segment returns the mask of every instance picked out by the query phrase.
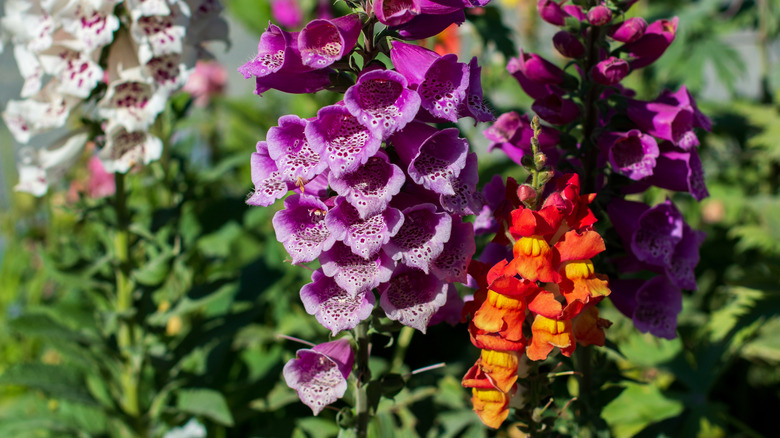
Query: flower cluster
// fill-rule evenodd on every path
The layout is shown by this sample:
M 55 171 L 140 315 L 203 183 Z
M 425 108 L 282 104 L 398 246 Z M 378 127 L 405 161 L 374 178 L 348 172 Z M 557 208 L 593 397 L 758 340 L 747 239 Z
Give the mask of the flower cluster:
M 78 158 L 88 140 L 87 132 L 77 132 L 50 146 L 31 144 L 32 137 L 64 126 L 73 110 L 81 105 L 87 119 L 103 124 L 104 144 L 98 155 L 109 172 L 126 172 L 137 163 L 147 163 L 159 157 L 162 147 L 161 141 L 147 131 L 162 110 L 170 94 L 181 87 L 202 50 L 201 45 L 206 40 L 227 38 L 227 24 L 218 17 L 221 7 L 218 0 L 75 0 L 56 2 L 37 0 L 9 0 L 5 5 L 5 15 L 2 19 L 3 38 L 11 41 L 24 83 L 20 100 L 11 100 L 3 113 L 3 118 L 17 141 L 25 145 L 19 153 L 20 182 L 16 188 L 37 195 L 45 193 L 50 183 L 64 172 Z
M 373 11 L 379 22 L 398 32 L 399 36 L 406 40 L 412 40 L 428 38 L 440 33 L 453 24 L 462 24 L 465 20 L 464 10 L 468 8 L 486 6 L 491 0 L 446 0 L 440 1 L 418 0 L 374 0 L 373 5 Z
M 472 388 L 474 409 L 486 425 L 496 428 L 507 418 L 510 401 L 516 390 L 518 363 L 524 352 L 530 360 L 544 360 L 556 347 L 569 357 L 578 345 L 604 345 L 603 328 L 611 323 L 600 318 L 596 304 L 611 293 L 605 276 L 596 273 L 591 258 L 605 250 L 604 240 L 592 227 L 596 220 L 588 205 L 596 195 L 581 195 L 578 174 L 567 174 L 549 181 L 556 188 L 547 197 L 538 211 L 523 205 L 511 211 L 510 216 L 498 219 L 508 225 L 508 232 L 515 240 L 510 260 L 503 259 L 488 269 L 490 265 L 474 262 L 468 269 L 480 286 L 474 298 L 464 309 L 464 313 L 471 316 L 469 330 L 473 344 L 482 350 L 480 357 L 463 379 L 463 386 Z M 529 187 L 524 185 L 519 188 L 514 204 L 536 202 Z M 493 241 L 500 244 L 507 237 L 500 232 Z M 530 332 L 530 340 L 525 336 Z

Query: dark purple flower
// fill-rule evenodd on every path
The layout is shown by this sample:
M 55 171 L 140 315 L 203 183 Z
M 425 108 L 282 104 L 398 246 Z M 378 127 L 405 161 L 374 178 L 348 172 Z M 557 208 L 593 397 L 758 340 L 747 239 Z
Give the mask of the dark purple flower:
M 647 210 L 638 218 L 637 227 L 633 234 L 631 242 L 631 250 L 638 259 L 652 265 L 665 266 L 669 265 L 676 246 L 682 240 L 684 220 L 679 210 L 668 200 Z
M 296 358 L 291 360 L 284 366 L 283 374 L 288 386 L 296 391 L 302 402 L 311 408 L 316 416 L 325 406 L 334 402 L 343 396 L 347 388 L 347 378 L 351 372 L 354 362 L 354 354 L 347 339 L 342 338 L 334 341 L 317 345 L 310 349 L 301 349 L 296 352 Z
M 699 111 L 686 88 L 682 86 L 677 92 L 665 91 L 654 101 L 647 101 L 629 100 L 627 112 L 630 119 L 643 131 L 660 139 L 669 141 L 685 150 L 691 150 L 699 145 L 699 141 L 693 129 L 698 126 L 708 130 L 712 127 L 710 120 Z
M 385 251 L 395 260 L 400 260 L 406 265 L 420 269 L 428 274 L 431 263 L 443 252 L 444 244 L 451 238 L 452 218 L 448 213 L 437 213 L 434 205 L 425 203 L 410 207 L 403 210 L 404 216 L 404 221 L 401 228 L 385 247 Z
M 475 121 L 475 126 L 477 122 L 483 122 L 494 121 L 495 117 L 492 112 L 485 104 L 483 98 L 483 92 L 481 82 L 481 68 L 478 64 L 477 58 L 473 57 L 469 64 L 469 86 L 466 93 L 466 102 L 461 104 L 458 112 L 460 117 L 464 117 L 471 116 Z
M 611 38 L 617 41 L 625 43 L 630 43 L 635 41 L 643 36 L 647 28 L 647 23 L 642 17 L 634 17 L 627 19 L 622 23 L 614 27 L 609 34 Z
M 452 12 L 446 13 L 422 13 L 403 25 L 399 26 L 397 29 L 400 37 L 406 40 L 418 40 L 432 37 L 440 33 L 453 24 L 461 25 L 465 20 L 465 13 L 461 8 Z M 436 4 L 432 1 L 428 0 L 422 0 L 424 4 L 426 1 L 430 4 Z
M 348 89 L 344 97 L 345 106 L 362 124 L 374 131 L 376 136 L 384 140 L 414 119 L 420 107 L 421 98 L 417 92 L 408 88 L 408 83 L 405 77 L 399 73 L 389 70 L 373 70 L 361 75 L 356 84 Z
M 598 5 L 591 8 L 587 13 L 587 18 L 590 23 L 595 26 L 604 26 L 609 23 L 612 19 L 612 11 L 607 7 L 603 5 Z
M 492 126 L 482 133 L 492 142 L 488 150 L 499 148 L 513 161 L 520 164 L 523 156 L 531 153 L 531 140 L 533 133 L 528 115 L 521 116 L 515 112 L 503 113 Z M 548 162 L 554 165 L 557 160 L 557 156 L 555 147 L 559 141 L 558 131 L 543 125 L 538 139 L 540 148 L 548 157 Z
M 683 226 L 683 235 L 681 240 L 676 246 L 669 265 L 665 266 L 665 273 L 676 286 L 683 289 L 696 290 L 697 284 L 694 271 L 700 260 L 700 248 L 706 237 L 706 233 L 697 230 L 693 230 L 686 222 Z
M 257 152 L 251 154 L 251 178 L 255 187 L 254 191 L 246 201 L 247 204 L 258 206 L 268 206 L 274 203 L 278 199 L 284 197 L 293 185 L 283 180 L 274 160 L 269 155 L 268 146 L 266 142 L 262 141 L 257 143 L 256 148 Z
M 540 118 L 554 125 L 564 125 L 573 121 L 579 116 L 580 112 L 579 107 L 575 102 L 570 99 L 566 99 L 558 94 L 551 94 L 543 98 L 535 100 L 531 108 Z
M 585 49 L 581 41 L 572 33 L 565 31 L 558 31 L 553 37 L 553 42 L 554 46 L 559 53 L 565 57 L 572 58 L 578 58 L 584 55 Z
M 495 212 L 498 207 L 505 197 L 505 186 L 501 175 L 494 175 L 490 182 L 485 185 L 482 190 L 482 197 L 485 201 L 483 206 L 473 223 L 475 235 L 482 235 L 498 232 L 498 223 L 495 217 Z
M 308 23 L 301 31 L 298 37 L 298 45 L 304 65 L 317 69 L 325 68 L 337 61 L 352 50 L 358 39 L 362 25 L 360 18 L 356 13 L 330 20 L 322 19 L 315 19 Z
M 375 304 L 374 294 L 369 290 L 353 295 L 337 285 L 333 278 L 326 276 L 320 269 L 312 273 L 312 282 L 306 285 L 301 289 L 300 294 L 306 312 L 313 316 L 326 328 L 330 330 L 334 336 L 341 331 L 351 329 L 357 326 L 359 322 L 368 318 L 371 314 Z
M 511 58 L 507 65 L 507 69 L 512 76 L 517 80 L 519 84 L 526 94 L 535 99 L 539 99 L 544 98 L 552 94 L 559 94 L 563 92 L 559 87 L 546 83 L 540 82 L 529 77 L 527 73 L 527 66 L 523 56 Z M 541 62 L 536 64 L 545 66 Z M 561 78 L 563 77 L 561 71 Z
M 460 296 L 456 287 L 451 283 L 447 285 L 446 303 L 436 311 L 429 321 L 428 326 L 433 326 L 443 322 L 445 322 L 452 326 L 457 325 L 461 320 L 462 311 L 464 303 L 463 299 Z
M 445 303 L 447 299 L 447 284 L 443 283 L 435 275 L 429 275 L 423 271 L 405 266 L 399 266 L 388 283 L 382 284 L 378 289 L 380 293 L 380 305 L 389 319 L 398 321 L 402 324 L 417 329 L 424 333 L 432 317 Z
M 679 19 L 675 17 L 671 20 L 659 20 L 649 25 L 643 35 L 638 39 L 631 43 L 625 44 L 621 50 L 627 52 L 630 56 L 634 58 L 630 63 L 631 69 L 636 69 L 644 67 L 651 64 L 661 57 L 666 50 L 671 44 L 675 38 Z
M 325 89 L 331 85 L 331 74 L 336 73 L 332 70 L 327 68 L 310 71 L 298 72 L 294 71 L 288 73 L 287 71 L 274 73 L 266 76 L 256 78 L 256 83 L 255 94 L 260 96 L 267 91 L 272 89 L 291 94 L 311 94 Z
M 701 161 L 696 150 L 686 151 L 676 147 L 668 142 L 662 142 L 660 146 L 660 155 L 657 160 L 655 169 L 652 176 L 645 181 L 649 184 L 670 190 L 689 192 L 698 202 L 707 197 L 709 193 L 706 186 Z
M 278 121 L 279 125 L 268 130 L 267 137 L 268 153 L 275 162 L 283 180 L 297 185 L 305 183 L 313 179 L 327 168 L 327 163 L 321 159 L 322 145 L 316 148 L 312 148 L 304 134 L 307 121 L 295 115 L 282 116 Z
M 647 281 L 639 279 L 622 280 L 618 279 L 610 280 L 610 288 L 612 292 L 610 298 L 618 309 L 633 320 L 635 326 L 642 332 L 648 332 L 658 337 L 672 339 L 676 337 L 677 316 L 682 310 L 682 294 L 680 289 L 672 284 L 664 275 L 658 275 Z
M 558 2 L 551 0 L 539 0 L 537 4 L 537 8 L 540 15 L 543 20 L 551 24 L 558 26 L 562 26 L 565 24 L 565 20 L 569 15 L 561 6 L 566 0 Z
M 640 180 L 653 174 L 659 154 L 659 149 L 655 139 L 635 129 L 627 132 L 604 132 L 598 143 L 607 155 L 613 170 L 634 180 Z
M 455 193 L 452 195 L 440 194 L 440 203 L 443 209 L 452 214 L 460 216 L 467 215 L 474 215 L 478 213 L 482 207 L 483 203 L 481 195 L 476 189 L 476 185 L 478 181 L 478 170 L 477 157 L 475 153 L 469 153 L 467 157 L 465 166 L 458 176 L 453 178 L 451 184 Z
M 373 7 L 374 14 L 377 18 L 379 22 L 388 26 L 398 26 L 408 22 L 413 18 L 421 13 L 420 4 L 420 0 L 374 0 Z
M 433 262 L 431 266 L 431 272 L 441 280 L 446 283 L 451 283 L 455 282 L 466 283 L 467 268 L 470 261 L 476 250 L 476 244 L 474 238 L 474 228 L 471 223 L 455 221 L 452 227 L 451 238 L 445 243 L 443 251 Z
M 297 0 L 271 0 L 271 14 L 275 21 L 288 28 L 296 28 L 302 23 L 303 17 L 303 13 Z
M 402 170 L 396 165 L 389 163 L 386 155 L 380 151 L 374 156 L 370 158 L 366 164 L 353 172 L 337 178 L 331 174 L 329 180 L 330 186 L 341 196 L 357 209 L 361 218 L 367 218 L 385 210 L 391 199 L 399 193 L 406 179 Z
M 305 130 L 305 134 L 313 148 L 323 148 L 323 156 L 328 165 L 333 176 L 337 178 L 356 170 L 378 151 L 381 145 L 381 139 L 375 135 L 342 105 L 332 105 L 320 108 L 316 119 L 309 122 Z
M 333 277 L 336 283 L 354 297 L 360 292 L 369 291 L 380 284 L 388 281 L 395 267 L 393 260 L 383 251 L 379 251 L 367 259 L 353 253 L 352 249 L 347 246 L 342 242 L 336 242 L 331 249 L 322 253 L 320 259 L 323 273 L 329 277 Z
M 389 208 L 378 214 L 362 219 L 357 210 L 342 197 L 338 197 L 334 208 L 330 210 L 326 220 L 326 225 L 335 238 L 350 247 L 353 253 L 367 259 L 377 253 L 400 228 L 403 222 L 403 214 L 395 208 Z
M 614 57 L 610 57 L 597 63 L 591 70 L 591 76 L 594 81 L 605 86 L 611 86 L 618 83 L 627 76 L 630 70 L 628 62 L 622 59 Z
M 272 221 L 276 234 L 277 240 L 281 242 L 290 255 L 294 264 L 313 261 L 319 257 L 321 252 L 329 249 L 333 246 L 335 239 L 328 230 L 325 224 L 325 217 L 328 211 L 327 206 L 320 200 L 311 196 L 305 195 L 291 194 L 284 202 L 285 209 L 280 211 L 275 214 Z
M 537 54 L 531 53 L 524 53 L 521 49 L 519 57 L 513 59 L 519 60 L 518 68 L 528 79 L 543 84 L 559 84 L 563 82 L 564 73 L 561 69 Z

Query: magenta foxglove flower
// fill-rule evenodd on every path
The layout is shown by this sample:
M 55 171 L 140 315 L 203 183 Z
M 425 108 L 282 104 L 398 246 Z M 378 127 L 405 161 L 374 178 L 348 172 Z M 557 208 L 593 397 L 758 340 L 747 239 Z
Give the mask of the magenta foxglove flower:
M 379 286 L 380 298 L 380 305 L 389 319 L 398 321 L 402 324 L 420 330 L 424 334 L 433 315 L 446 303 L 448 286 L 434 275 L 430 275 L 420 270 L 400 265 L 389 282 Z
M 482 133 L 492 142 L 487 149 L 492 150 L 497 148 L 504 152 L 514 163 L 520 164 L 523 156 L 531 153 L 531 140 L 533 133 L 528 115 L 520 115 L 515 112 L 509 112 L 501 115 L 493 125 Z M 559 141 L 558 131 L 543 125 L 538 139 L 540 148 L 548 156 L 548 163 L 555 164 L 558 153 L 555 147 Z
M 403 209 L 404 219 L 402 227 L 390 240 L 384 250 L 395 260 L 399 260 L 408 266 L 418 268 L 427 274 L 433 261 L 443 252 L 444 244 L 451 238 L 452 218 L 449 214 L 436 212 L 436 207 L 432 204 L 425 203 Z
M 318 258 L 322 251 L 326 251 L 333 246 L 335 239 L 325 226 L 325 217 L 328 213 L 328 207 L 320 200 L 314 197 L 306 195 L 292 194 L 284 202 L 285 209 L 277 212 L 272 219 L 273 226 L 276 234 L 277 240 L 281 242 L 291 257 L 293 264 L 309 262 Z
M 540 118 L 554 125 L 564 125 L 569 123 L 576 119 L 580 113 L 579 107 L 573 100 L 564 98 L 560 95 L 554 93 L 540 99 L 535 100 L 531 108 Z
M 320 257 L 323 274 L 333 278 L 337 285 L 345 290 L 353 297 L 362 292 L 368 291 L 389 280 L 395 267 L 395 263 L 385 252 L 380 250 L 368 258 L 354 254 L 351 248 L 341 242 L 336 242 L 331 249 L 322 253 Z
M 661 57 L 666 50 L 671 44 L 675 38 L 679 19 L 675 17 L 671 20 L 659 20 L 649 25 L 642 36 L 633 42 L 626 45 L 621 49 L 634 58 L 630 63 L 631 69 L 636 69 L 644 67 L 651 64 Z
M 280 173 L 274 160 L 269 155 L 268 146 L 265 141 L 257 142 L 256 149 L 258 151 L 251 155 L 251 178 L 255 187 L 254 191 L 246 201 L 247 204 L 258 206 L 268 206 L 274 203 L 278 199 L 283 198 L 294 185 L 289 182 L 283 181 Z
M 454 284 L 451 283 L 447 285 L 447 294 L 445 304 L 436 311 L 429 321 L 428 326 L 433 326 L 443 322 L 453 326 L 457 325 L 461 321 L 461 317 L 464 304 L 464 300 L 460 296 L 457 289 Z
M 384 140 L 414 119 L 420 107 L 421 99 L 417 92 L 408 88 L 408 82 L 404 76 L 392 70 L 373 70 L 361 75 L 356 84 L 347 90 L 344 97 L 345 107 L 364 125 L 374 131 L 376 136 Z
M 343 105 L 333 105 L 320 108 L 316 119 L 309 122 L 305 129 L 305 133 L 313 150 L 321 150 L 333 176 L 337 178 L 355 171 L 379 151 L 381 144 L 381 138 L 376 135 L 365 126 Z
M 591 70 L 591 76 L 594 81 L 605 86 L 611 86 L 618 83 L 627 76 L 630 70 L 628 62 L 622 59 L 614 57 L 610 57 L 597 63 Z
M 342 197 L 337 197 L 335 207 L 330 210 L 326 218 L 326 226 L 336 239 L 343 242 L 358 256 L 368 259 L 379 251 L 398 231 L 403 223 L 403 214 L 398 209 L 388 208 L 382 212 L 366 218 L 361 218 L 357 210 Z
M 562 0 L 558 2 L 551 0 L 539 0 L 537 6 L 538 12 L 543 20 L 551 24 L 558 26 L 562 26 L 565 24 L 565 20 L 569 15 L 563 8 L 561 5 L 567 0 Z
M 481 195 L 476 189 L 476 185 L 478 181 L 478 170 L 477 157 L 475 153 L 469 153 L 466 159 L 466 163 L 463 169 L 458 176 L 452 179 L 452 184 L 455 193 L 452 195 L 440 194 L 439 199 L 440 203 L 445 211 L 458 216 L 478 214 L 482 207 L 483 203 Z
M 659 154 L 659 149 L 655 139 L 635 129 L 627 132 L 608 132 L 603 134 L 598 143 L 607 155 L 613 170 L 633 180 L 640 180 L 653 174 Z
M 409 22 L 397 27 L 398 32 L 400 37 L 406 40 L 416 40 L 430 38 L 440 33 L 453 24 L 461 25 L 465 20 L 465 15 L 464 10 L 460 9 L 447 13 L 425 13 L 427 8 L 423 7 L 423 13 L 413 18 Z M 428 4 L 437 5 L 432 0 L 422 0 L 423 4 Z
M 347 378 L 351 372 L 354 362 L 354 353 L 347 339 L 342 338 L 337 340 L 315 346 L 311 349 L 301 349 L 296 352 L 296 358 L 291 360 L 284 366 L 283 373 L 287 385 L 296 391 L 301 401 L 313 410 L 314 416 L 320 413 L 325 406 L 334 402 L 343 396 L 347 388 Z
M 471 223 L 463 222 L 455 222 L 452 227 L 451 238 L 445 243 L 443 251 L 433 262 L 431 266 L 431 272 L 441 280 L 446 283 L 452 283 L 456 282 L 465 283 L 467 279 L 467 268 L 470 261 L 476 250 L 476 245 L 474 237 L 474 228 Z
M 380 151 L 370 158 L 366 164 L 360 167 L 355 171 L 337 178 L 331 173 L 329 177 L 329 184 L 338 194 L 346 199 L 358 212 L 361 218 L 365 219 L 385 210 L 393 197 L 399 193 L 406 179 L 402 170 L 394 164 L 390 163 L 384 152 Z
M 684 85 L 676 93 L 666 90 L 654 101 L 647 101 L 629 100 L 627 112 L 629 117 L 641 130 L 660 139 L 671 141 L 674 145 L 686 150 L 691 150 L 699 145 L 699 141 L 693 129 L 697 127 L 711 130 L 711 121 L 699 111 L 692 97 Z
M 481 235 L 498 232 L 498 222 L 495 217 L 495 212 L 505 198 L 505 186 L 501 175 L 494 175 L 492 179 L 482 188 L 482 197 L 485 201 L 483 206 L 479 213 L 475 219 L 473 225 L 475 235 Z
M 304 65 L 312 68 L 319 69 L 329 66 L 350 52 L 354 47 L 358 39 L 361 29 L 362 23 L 357 13 L 329 20 L 319 19 L 311 20 L 301 31 L 298 37 L 298 45 Z
M 603 5 L 597 5 L 589 10 L 587 13 L 587 18 L 590 23 L 595 26 L 604 26 L 610 23 L 612 19 L 612 14 L 611 10 L 607 7 Z
M 561 69 L 537 54 L 531 53 L 526 53 L 521 50 L 520 56 L 516 58 L 519 62 L 517 65 L 518 69 L 530 80 L 541 84 L 559 84 L 563 82 L 564 73 Z
M 585 51 L 584 45 L 582 43 L 576 36 L 569 32 L 565 31 L 558 31 L 553 37 L 553 44 L 557 51 L 562 55 L 566 57 L 575 59 L 584 55 Z
M 648 184 L 671 190 L 689 192 L 698 201 L 710 196 L 704 180 L 704 174 L 700 158 L 696 150 L 686 151 L 676 147 L 668 142 L 662 142 L 659 147 L 660 151 L 653 174 L 646 180 Z
M 252 76 L 261 77 L 276 73 L 280 71 L 286 62 L 290 62 L 288 58 L 294 57 L 293 49 L 290 47 L 291 37 L 289 33 L 284 31 L 277 26 L 269 23 L 269 26 L 260 38 L 257 55 L 250 61 L 241 66 L 238 70 L 247 79 Z
M 398 26 L 407 23 L 413 18 L 421 13 L 420 0 L 375 0 L 373 4 L 373 11 L 379 22 L 388 26 Z
M 631 43 L 637 40 L 643 36 L 647 28 L 647 23 L 642 17 L 632 17 L 617 25 L 610 31 L 609 36 L 614 40 L 625 43 Z
M 619 311 L 632 319 L 635 326 L 643 333 L 648 332 L 657 337 L 672 339 L 676 337 L 677 316 L 682 310 L 682 294 L 680 289 L 669 282 L 665 276 L 660 275 L 646 281 L 639 279 L 610 279 L 611 299 Z
M 299 4 L 298 0 L 271 0 L 271 14 L 275 21 L 287 28 L 295 28 L 299 27 L 303 20 L 303 12 Z
M 295 185 L 302 185 L 312 180 L 327 168 L 327 164 L 322 158 L 322 144 L 310 144 L 304 133 L 307 121 L 295 115 L 285 115 L 278 120 L 279 126 L 270 128 L 267 133 L 268 154 L 275 162 L 282 180 Z
M 543 83 L 529 78 L 526 72 L 527 68 L 526 63 L 522 57 L 515 57 L 510 59 L 507 65 L 507 69 L 512 76 L 517 80 L 519 84 L 526 94 L 535 99 L 539 99 L 544 98 L 552 94 L 560 94 L 564 91 L 555 85 Z
M 469 64 L 469 86 L 468 86 L 465 105 L 462 103 L 458 111 L 459 117 L 472 117 L 475 121 L 475 125 L 479 122 L 488 122 L 496 119 L 492 112 L 483 101 L 483 92 L 481 82 L 481 68 L 478 64 L 477 58 L 473 57 Z
M 330 330 L 334 336 L 344 330 L 352 329 L 370 316 L 375 304 L 374 294 L 368 289 L 353 295 L 337 285 L 334 279 L 325 275 L 320 269 L 312 273 L 312 282 L 302 287 L 300 294 L 306 312 L 313 316 L 326 328 Z

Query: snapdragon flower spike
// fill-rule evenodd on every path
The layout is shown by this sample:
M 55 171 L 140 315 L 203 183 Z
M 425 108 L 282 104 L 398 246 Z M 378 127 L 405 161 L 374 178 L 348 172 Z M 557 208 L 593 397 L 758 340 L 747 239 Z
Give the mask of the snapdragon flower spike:
M 370 316 L 375 304 L 375 298 L 371 290 L 365 290 L 354 295 L 339 286 L 332 277 L 328 277 L 321 270 L 317 270 L 312 273 L 312 282 L 302 287 L 300 291 L 300 295 L 306 312 L 315 317 L 319 323 L 331 331 L 334 336 L 344 330 L 349 330 L 354 328 L 362 321 Z
M 433 204 L 425 203 L 403 209 L 404 219 L 402 227 L 390 240 L 384 249 L 394 260 L 398 260 L 408 266 L 419 269 L 428 274 L 431 264 L 442 252 L 445 243 L 451 238 L 452 218 L 449 214 L 442 212 L 436 212 L 436 208 Z
M 605 132 L 598 142 L 607 155 L 613 170 L 630 178 L 637 181 L 652 175 L 656 165 L 656 161 L 660 153 L 655 139 L 635 129 L 627 132 Z
M 361 218 L 365 219 L 385 210 L 393 197 L 399 193 L 406 179 L 402 170 L 394 164 L 390 163 L 384 152 L 379 151 L 362 166 L 352 172 L 336 178 L 331 172 L 328 180 L 331 188 L 353 206 L 358 212 Z
M 417 85 L 417 91 L 421 98 L 421 106 L 435 118 L 456 122 L 458 118 L 458 109 L 465 100 L 470 78 L 468 65 L 457 62 L 457 56 L 452 54 L 442 56 L 420 46 L 394 41 L 391 50 L 391 59 L 397 71 L 407 78 L 412 88 Z
M 404 222 L 403 214 L 398 209 L 388 208 L 382 212 L 366 218 L 362 219 L 356 209 L 343 197 L 336 197 L 335 207 L 331 209 L 326 219 L 326 225 L 335 238 L 348 246 L 355 255 L 368 259 L 379 251 L 398 231 Z
M 280 173 L 275 162 L 269 155 L 267 142 L 263 141 L 257 143 L 256 148 L 257 152 L 251 154 L 251 178 L 255 188 L 253 194 L 246 200 L 246 204 L 258 206 L 269 206 L 279 199 L 285 196 L 289 190 L 293 188 L 293 184 L 287 181 L 283 181 Z
M 342 338 L 337 340 L 315 346 L 311 349 L 301 349 L 296 352 L 296 358 L 291 360 L 284 366 L 283 373 L 287 385 L 296 391 L 301 401 L 313 410 L 314 415 L 319 414 L 324 407 L 334 402 L 343 396 L 348 386 L 347 379 L 352 369 L 354 362 L 354 353 L 347 339 Z
M 306 120 L 294 115 L 285 115 L 278 120 L 279 125 L 268 130 L 267 136 L 268 154 L 275 162 L 283 181 L 300 185 L 313 179 L 327 168 L 327 164 L 322 158 L 322 144 L 312 145 L 305 136 Z
M 361 30 L 362 22 L 357 13 L 329 20 L 323 19 L 314 19 L 303 28 L 298 36 L 298 43 L 303 65 L 316 69 L 328 67 L 350 52 L 357 42 Z
M 364 125 L 373 131 L 377 137 L 385 140 L 394 133 L 402 129 L 415 118 L 420 108 L 421 100 L 417 92 L 408 88 L 408 82 L 404 76 L 392 70 L 372 70 L 361 75 L 355 85 L 347 90 L 344 97 L 345 107 Z
M 616 307 L 624 314 L 632 318 L 635 327 L 644 333 L 648 332 L 657 337 L 672 339 L 676 337 L 677 316 L 682 310 L 682 293 L 680 289 L 672 284 L 664 275 L 658 275 L 647 281 L 639 279 L 621 280 L 616 280 L 612 283 L 613 293 L 611 298 Z
M 323 273 L 329 277 L 333 277 L 336 283 L 353 297 L 363 291 L 368 291 L 389 280 L 395 266 L 394 261 L 383 251 L 379 251 L 366 258 L 355 254 L 350 247 L 341 242 L 337 241 L 332 248 L 322 253 L 320 259 Z
M 398 26 L 407 23 L 413 18 L 421 13 L 420 0 L 374 0 L 373 7 L 374 14 L 379 22 L 388 26 Z
M 335 239 L 328 230 L 325 224 L 325 218 L 329 208 L 319 199 L 307 195 L 291 194 L 284 202 L 285 209 L 280 211 L 275 214 L 272 221 L 276 234 L 277 240 L 282 243 L 292 259 L 292 263 L 295 264 L 313 261 L 319 257 L 322 251 L 326 251 L 333 246 Z
M 675 17 L 671 20 L 659 20 L 649 25 L 642 36 L 634 41 L 623 46 L 620 50 L 626 52 L 634 59 L 629 62 L 632 69 L 639 69 L 651 64 L 661 57 L 675 39 L 679 19 Z
M 305 129 L 305 134 L 313 148 L 322 150 L 323 158 L 327 162 L 333 177 L 339 178 L 356 170 L 368 162 L 369 158 L 375 155 L 381 147 L 381 137 L 379 137 L 362 124 L 358 118 L 351 114 L 344 105 L 332 105 L 321 108 L 318 112 L 317 118 L 309 122 Z
M 380 305 L 390 319 L 425 333 L 432 316 L 446 303 L 448 286 L 435 276 L 405 265 L 399 265 L 389 282 L 383 284 L 378 287 L 380 294 Z

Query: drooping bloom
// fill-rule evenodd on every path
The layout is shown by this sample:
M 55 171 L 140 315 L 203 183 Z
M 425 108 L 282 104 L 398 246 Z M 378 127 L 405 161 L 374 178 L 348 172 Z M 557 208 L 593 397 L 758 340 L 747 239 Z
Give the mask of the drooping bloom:
M 372 70 L 360 76 L 356 84 L 348 89 L 344 97 L 345 107 L 364 125 L 374 131 L 376 136 L 384 140 L 397 131 L 402 129 L 415 118 L 420 107 L 420 97 L 417 92 L 408 88 L 408 82 L 404 76 L 392 70 Z
M 325 217 L 328 212 L 328 207 L 320 200 L 311 196 L 294 194 L 286 198 L 284 203 L 285 209 L 276 213 L 273 218 L 273 223 L 276 234 L 277 240 L 281 242 L 292 258 L 294 264 L 312 261 L 319 257 L 322 251 L 326 251 L 333 246 L 335 239 L 328 230 L 325 224 Z
M 599 142 L 608 158 L 613 170 L 624 175 L 633 180 L 640 180 L 653 174 L 659 154 L 659 150 L 656 140 L 636 129 L 626 132 L 608 132 L 603 134 Z
M 412 327 L 425 333 L 432 317 L 447 301 L 447 284 L 438 279 L 435 275 L 427 274 L 421 270 L 404 265 L 400 265 L 388 282 L 380 285 L 378 289 L 380 293 L 380 305 L 389 319 L 398 321 L 407 326 Z
M 643 131 L 660 139 L 670 141 L 675 145 L 685 150 L 691 150 L 699 145 L 699 140 L 694 132 L 694 128 L 711 129 L 711 122 L 698 108 L 693 98 L 684 85 L 676 93 L 666 89 L 655 101 L 646 101 L 630 100 L 627 112 L 630 119 Z
M 366 319 L 370 316 L 375 304 L 374 294 L 369 290 L 365 290 L 354 295 L 339 286 L 332 277 L 326 276 L 320 269 L 312 273 L 312 282 L 302 287 L 300 291 L 301 300 L 307 313 L 315 316 L 318 321 L 335 335 L 341 331 L 355 328 L 359 322 Z
M 354 361 L 354 354 L 348 340 L 344 338 L 317 345 L 310 349 L 301 349 L 296 352 L 296 358 L 291 360 L 284 366 L 283 374 L 288 386 L 295 390 L 303 403 L 310 407 L 315 415 L 319 414 L 324 407 L 334 402 L 343 396 L 347 388 L 347 378 L 351 372 Z

